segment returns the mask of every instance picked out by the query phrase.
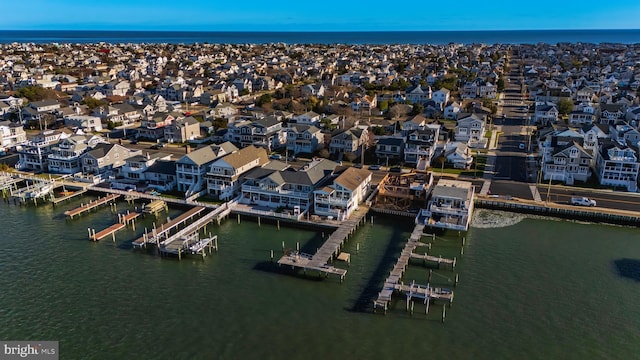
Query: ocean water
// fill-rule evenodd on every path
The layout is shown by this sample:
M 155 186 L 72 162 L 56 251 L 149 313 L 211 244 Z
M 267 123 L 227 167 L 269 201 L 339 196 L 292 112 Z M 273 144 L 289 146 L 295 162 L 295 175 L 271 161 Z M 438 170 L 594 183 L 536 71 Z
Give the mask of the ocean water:
M 282 240 L 289 249 L 300 243 L 302 251 L 313 252 L 328 234 L 252 222 L 242 218 L 239 225 L 235 217 L 207 230 L 219 235 L 220 252 L 204 259 L 192 256 L 181 261 L 157 257 L 153 250 L 135 251 L 130 248 L 131 240 L 166 217 L 141 219 L 135 231 L 131 228 L 118 233 L 115 245 L 110 239 L 95 243 L 87 241 L 87 227 L 102 229 L 117 221 L 107 207 L 73 220 L 66 220 L 63 213 L 88 198 L 57 206 L 21 207 L 0 203 L 0 339 L 59 340 L 61 358 L 124 359 L 317 359 L 338 358 L 371 359 L 435 357 L 458 359 L 635 359 L 640 350 L 640 305 L 640 236 L 637 229 L 531 218 L 481 210 L 467 235 L 464 256 L 460 257 L 461 238 L 455 233 L 435 237 L 432 254 L 459 258 L 457 270 L 434 270 L 432 285 L 452 288 L 456 272 L 461 277 L 444 325 L 441 321 L 442 304 L 432 304 L 429 316 L 424 315 L 424 305 L 416 304 L 413 316 L 406 312 L 403 297 L 396 297 L 387 315 L 373 314 L 371 304 L 413 228 L 411 221 L 380 216 L 358 230 L 343 249 L 353 255 L 344 284 L 333 278 L 322 280 L 277 267 L 269 261 L 270 249 L 279 254 Z M 403 280 L 426 283 L 428 270 L 420 264 L 411 264 Z M 117 204 L 120 211 L 128 209 L 126 202 Z M 171 218 L 182 210 L 170 209 Z
M 205 32 L 183 31 L 105 31 L 23 30 L 19 31 L 3 30 L 0 34 L 0 43 L 95 43 L 99 42 L 114 43 L 212 43 L 239 44 L 248 43 L 259 44 L 280 42 L 290 44 L 445 44 L 449 43 L 524 44 L 544 43 L 555 44 L 559 42 L 580 43 L 616 43 L 631 44 L 640 42 L 640 30 L 526 30 L 504 31 L 418 31 L 342 32 Z

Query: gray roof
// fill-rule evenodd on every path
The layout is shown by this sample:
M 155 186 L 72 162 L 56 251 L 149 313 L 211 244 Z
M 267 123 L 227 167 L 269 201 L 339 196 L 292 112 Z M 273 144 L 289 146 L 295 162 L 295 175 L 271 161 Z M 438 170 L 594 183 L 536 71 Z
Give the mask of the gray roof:
M 180 158 L 176 163 L 181 163 L 194 164 L 200 166 L 204 165 L 216 159 L 221 156 L 239 150 L 236 146 L 229 142 L 226 142 L 218 145 L 214 145 L 206 146 L 196 149 Z

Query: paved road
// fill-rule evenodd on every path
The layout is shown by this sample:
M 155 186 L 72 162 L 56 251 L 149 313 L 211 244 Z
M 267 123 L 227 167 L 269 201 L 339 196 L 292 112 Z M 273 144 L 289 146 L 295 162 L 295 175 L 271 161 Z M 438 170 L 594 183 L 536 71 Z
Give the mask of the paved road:
M 530 130 L 527 126 L 528 112 L 527 103 L 523 97 L 521 89 L 522 78 L 520 73 L 521 69 L 516 59 L 511 62 L 511 68 L 500 109 L 498 118 L 494 123 L 500 127 L 501 133 L 496 151 L 495 171 L 490 188 L 491 194 L 508 195 L 525 199 L 534 199 L 528 184 L 536 182 L 537 177 L 537 168 L 535 159 L 531 152 Z
M 602 191 L 572 187 L 560 186 L 550 186 L 543 184 L 538 184 L 538 189 L 543 201 L 547 201 L 555 203 L 567 204 L 572 196 L 582 196 L 596 200 L 598 208 L 605 208 L 635 211 L 640 211 L 640 196 L 624 192 Z

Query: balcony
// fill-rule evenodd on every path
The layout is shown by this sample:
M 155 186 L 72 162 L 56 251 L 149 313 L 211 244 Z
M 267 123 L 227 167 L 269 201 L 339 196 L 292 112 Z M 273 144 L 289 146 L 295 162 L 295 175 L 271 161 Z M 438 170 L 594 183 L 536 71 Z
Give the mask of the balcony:
M 296 197 L 302 199 L 309 199 L 310 195 L 310 192 L 300 192 L 280 189 L 278 188 L 263 188 L 258 186 L 244 185 L 243 184 L 242 189 L 243 192 L 253 192 L 267 195 L 271 196 L 272 195 L 284 195 L 292 197 Z
M 469 210 L 465 207 L 455 207 L 451 205 L 442 205 L 438 206 L 437 204 L 431 204 L 430 209 L 431 213 L 445 214 L 452 215 L 458 215 L 456 216 L 467 214 Z
M 348 204 L 350 199 L 345 199 L 329 197 L 316 197 L 314 201 L 318 204 L 327 204 L 337 206 L 344 207 L 346 208 Z

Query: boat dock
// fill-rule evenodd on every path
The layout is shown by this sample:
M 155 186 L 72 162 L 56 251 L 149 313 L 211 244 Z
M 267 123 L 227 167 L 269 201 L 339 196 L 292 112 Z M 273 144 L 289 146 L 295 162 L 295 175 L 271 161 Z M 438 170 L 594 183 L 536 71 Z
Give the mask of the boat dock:
M 161 200 L 153 200 L 149 203 L 144 205 L 143 209 L 143 213 L 156 215 L 160 212 L 164 210 L 167 210 L 167 204 L 165 201 Z
M 159 229 L 155 228 L 155 225 L 151 233 L 147 234 L 146 229 L 145 230 L 145 234 L 139 238 L 133 241 L 132 244 L 135 247 L 141 247 L 149 243 L 157 243 L 157 239 L 162 237 L 171 230 L 204 211 L 206 209 L 203 207 L 195 207 L 182 214 L 176 218 L 166 223 L 161 225 Z
M 160 249 L 161 253 L 177 255 L 180 260 L 184 254 L 201 254 L 203 258 L 206 256 L 206 250 L 208 249 L 210 255 L 213 249 L 218 250 L 217 235 L 212 236 L 209 233 L 209 237 L 201 239 L 198 232 L 195 232 L 188 235 L 182 235 L 173 239 L 168 244 L 161 245 Z
M 159 236 L 154 239 L 159 242 L 159 250 L 161 254 L 176 254 L 180 259 L 182 253 L 189 249 L 193 245 L 198 242 L 193 238 L 198 238 L 199 230 L 205 227 L 223 212 L 227 210 L 226 207 L 221 207 L 204 215 L 169 237 L 168 231 L 164 233 L 165 239 L 161 241 Z M 215 239 L 217 243 L 217 236 Z
M 427 244 L 420 242 L 425 226 L 424 224 L 417 224 L 414 229 L 407 243 L 403 249 L 390 274 L 385 281 L 382 289 L 379 293 L 377 299 L 373 301 L 374 313 L 377 308 L 382 308 L 386 314 L 389 303 L 394 292 L 399 291 L 405 293 L 408 299 L 414 297 L 425 296 L 425 304 L 429 297 L 441 299 L 445 299 L 453 300 L 453 292 L 451 292 L 450 298 L 443 295 L 436 295 L 436 290 L 430 290 L 429 285 L 424 286 L 413 283 L 409 288 L 401 282 L 402 277 L 409 263 L 410 259 L 420 259 L 424 261 L 430 261 L 437 262 L 439 266 L 441 263 L 450 264 L 455 269 L 456 259 L 448 259 L 428 255 L 414 254 L 413 251 L 420 246 L 430 246 Z
M 9 192 L 12 188 L 16 188 L 18 183 L 19 183 L 25 180 L 19 177 L 15 177 L 5 173 L 1 174 L 0 175 L 0 189 L 3 193 L 3 196 L 8 190 Z
M 60 194 L 63 196 L 56 198 L 57 197 L 52 197 L 51 201 L 54 206 L 60 203 L 81 195 L 87 192 L 87 188 L 83 188 L 77 191 L 71 191 L 63 190 Z
M 142 214 L 136 212 L 129 212 L 125 214 L 118 214 L 119 222 L 106 228 L 96 233 L 94 229 L 88 229 L 89 233 L 89 239 L 93 241 L 98 241 L 110 235 L 115 243 L 115 233 L 129 224 L 132 223 L 135 231 L 135 219 Z
M 342 282 L 348 270 L 338 268 L 328 265 L 328 262 L 332 260 L 339 255 L 342 246 L 349 236 L 353 234 L 359 225 L 363 222 L 368 211 L 368 207 L 362 204 L 359 209 L 353 213 L 350 219 L 343 221 L 341 225 L 336 229 L 314 255 L 305 254 L 298 251 L 286 253 L 278 260 L 278 265 L 287 265 L 293 268 L 300 268 L 304 271 L 309 270 L 315 270 L 326 275 L 338 275 Z
M 65 211 L 65 216 L 69 216 L 72 220 L 74 216 L 78 216 L 85 212 L 87 212 L 102 205 L 103 205 L 115 200 L 121 196 L 118 194 L 111 194 L 104 197 L 100 197 L 96 200 L 90 202 L 86 204 L 81 204 L 81 206 L 71 210 Z

